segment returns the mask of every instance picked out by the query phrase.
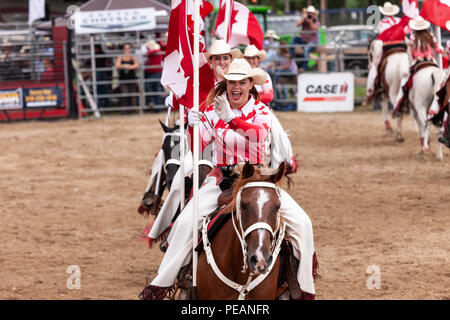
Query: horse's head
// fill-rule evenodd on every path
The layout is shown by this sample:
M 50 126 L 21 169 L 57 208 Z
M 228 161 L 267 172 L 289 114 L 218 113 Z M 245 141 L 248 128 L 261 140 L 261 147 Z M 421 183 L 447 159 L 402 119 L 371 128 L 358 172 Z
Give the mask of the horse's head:
M 170 190 L 173 179 L 180 166 L 180 126 L 168 127 L 160 121 L 159 122 L 164 131 L 164 137 L 162 147 L 163 152 L 165 161 L 164 164 L 165 179 L 168 189 Z M 185 144 L 185 150 L 189 147 Z
M 237 228 L 240 228 L 240 236 L 242 239 L 242 243 L 247 255 L 247 261 L 251 272 L 257 274 L 266 273 L 273 259 L 273 251 L 278 232 L 281 224 L 279 210 L 281 205 L 278 184 L 283 177 L 285 172 L 285 165 L 283 162 L 276 171 L 265 175 L 262 171 L 247 163 L 243 168 L 241 178 L 237 181 L 235 186 L 236 198 L 236 218 Z

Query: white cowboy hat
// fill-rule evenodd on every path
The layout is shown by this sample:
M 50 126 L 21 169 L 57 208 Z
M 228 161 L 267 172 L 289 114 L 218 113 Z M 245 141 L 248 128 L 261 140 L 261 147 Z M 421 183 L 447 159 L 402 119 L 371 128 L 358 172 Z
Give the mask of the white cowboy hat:
M 266 80 L 266 75 L 265 71 L 258 67 L 252 68 L 248 62 L 245 59 L 237 58 L 232 61 L 229 67 L 228 73 L 224 75 L 224 78 L 228 80 L 238 81 L 247 78 L 253 78 L 255 84 L 260 85 L 264 84 Z
M 264 34 L 264 38 L 272 38 L 278 40 L 281 38 L 278 36 L 274 30 L 270 30 L 270 29 Z
M 391 4 L 390 2 L 385 2 L 382 7 L 380 6 L 378 6 L 379 10 L 383 15 L 388 16 L 394 16 L 398 14 L 400 10 L 399 6 Z
M 160 50 L 161 48 L 159 44 L 154 40 L 147 40 L 149 41 L 145 42 L 145 46 L 150 50 Z
M 267 54 L 265 50 L 260 50 L 254 45 L 248 45 L 245 49 L 244 53 L 244 57 L 251 57 L 258 56 L 261 62 L 265 60 Z
M 303 9 L 303 11 L 307 13 L 318 14 L 318 10 L 316 10 L 314 6 L 310 5 L 308 7 Z
M 229 54 L 230 54 L 232 59 L 239 58 L 243 57 L 242 56 L 242 52 L 238 48 L 232 49 L 230 47 L 224 40 L 219 39 L 214 41 L 210 48 L 209 52 L 204 53 L 205 56 L 208 61 L 212 56 L 216 55 Z
M 414 19 L 410 20 L 408 24 L 411 29 L 416 31 L 425 30 L 429 28 L 430 26 L 430 22 L 427 21 L 422 18 L 424 17 L 418 16 Z

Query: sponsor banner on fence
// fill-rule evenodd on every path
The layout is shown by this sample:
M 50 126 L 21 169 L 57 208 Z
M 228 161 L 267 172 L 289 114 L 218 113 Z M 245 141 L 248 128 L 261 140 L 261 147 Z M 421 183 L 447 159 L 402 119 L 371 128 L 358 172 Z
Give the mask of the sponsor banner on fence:
M 38 108 L 47 107 L 54 108 L 63 107 L 62 94 L 62 89 L 58 85 L 54 87 L 48 87 L 26 88 L 23 89 L 23 99 L 25 108 Z
M 298 76 L 298 93 L 297 110 L 303 112 L 350 112 L 354 110 L 354 75 L 349 72 L 345 72 L 341 73 L 303 73 Z
M 156 28 L 156 16 L 161 15 L 166 16 L 167 12 L 163 10 L 157 11 L 153 8 L 140 8 L 138 9 L 104 10 L 92 11 L 81 11 L 75 12 L 73 16 L 75 31 L 76 34 L 86 34 L 112 32 L 136 31 L 141 30 L 150 30 Z
M 23 108 L 22 97 L 22 91 L 21 87 L 16 89 L 6 90 L 0 90 L 0 110 L 22 109 Z

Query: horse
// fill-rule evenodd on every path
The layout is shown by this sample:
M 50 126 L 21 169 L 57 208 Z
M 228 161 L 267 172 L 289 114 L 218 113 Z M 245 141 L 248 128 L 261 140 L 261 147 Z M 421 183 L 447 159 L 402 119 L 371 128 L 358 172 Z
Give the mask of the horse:
M 450 148 L 450 143 L 449 145 L 450 137 L 450 119 L 448 119 L 450 112 L 450 76 L 447 75 L 447 78 L 444 82 L 441 88 L 437 93 L 437 105 L 432 116 L 430 120 L 432 124 L 439 128 L 439 136 L 438 141 L 443 144 Z
M 285 173 L 285 166 L 283 162 L 273 174 L 263 175 L 260 170 L 247 162 L 242 169 L 241 176 L 233 183 L 233 192 L 218 201 L 224 205 L 222 214 L 231 214 L 231 218 L 227 220 L 214 237 L 214 242 L 209 243 L 207 230 L 209 218 L 204 219 L 202 233 L 203 252 L 199 253 L 197 271 L 197 297 L 202 300 L 233 299 L 250 299 L 273 300 L 286 295 L 287 287 L 285 281 L 281 287 L 279 282 L 284 270 L 280 261 L 280 252 L 285 233 L 285 225 L 280 215 L 279 186 Z M 296 280 L 287 282 L 295 284 Z
M 164 132 L 162 146 L 160 152 L 158 153 L 152 168 L 156 172 L 151 172 L 150 177 L 139 206 L 138 211 L 141 215 L 147 216 L 150 214 L 157 216 L 162 204 L 162 196 L 166 187 L 170 192 L 173 180 L 180 166 L 180 155 L 179 151 L 180 141 L 180 126 L 168 127 L 160 121 L 159 122 Z M 186 144 L 185 144 L 188 149 L 187 142 Z
M 411 89 L 409 90 L 407 99 L 411 107 L 411 112 L 417 125 L 421 146 L 421 156 L 423 156 L 425 151 L 430 151 L 429 123 L 427 116 L 430 108 L 433 103 L 437 103 L 437 98 L 436 94 L 440 87 L 443 77 L 442 72 L 437 65 L 429 64 L 414 73 L 412 83 Z M 397 134 L 401 136 L 401 124 L 403 115 L 401 112 L 398 122 Z M 437 158 L 442 160 L 443 156 L 441 144 L 439 144 Z
M 392 105 L 395 105 L 398 92 L 400 89 L 401 80 L 409 74 L 409 59 L 407 51 L 401 47 L 395 47 L 388 49 L 382 49 L 382 44 L 378 41 L 372 41 L 370 52 L 379 51 L 384 50 L 383 56 L 385 57 L 380 63 L 380 69 L 381 73 L 377 76 L 381 78 L 381 84 L 382 90 L 380 94 L 382 114 L 382 116 L 385 126 L 386 133 L 390 135 L 394 133 L 389 120 L 388 104 L 390 100 Z M 399 142 L 404 141 L 400 132 L 400 136 L 397 130 L 396 139 Z M 368 54 L 371 61 L 372 54 Z

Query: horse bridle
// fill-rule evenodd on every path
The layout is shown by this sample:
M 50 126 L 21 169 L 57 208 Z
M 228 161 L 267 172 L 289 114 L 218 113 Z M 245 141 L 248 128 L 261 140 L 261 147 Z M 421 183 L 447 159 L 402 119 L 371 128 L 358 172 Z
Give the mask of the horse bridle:
M 167 174 L 167 166 L 170 164 L 181 166 L 181 163 L 179 159 L 173 158 L 171 158 L 166 161 L 164 161 L 164 165 L 163 168 L 165 173 Z M 165 140 L 167 136 L 176 136 L 181 137 L 181 133 L 178 131 L 174 131 L 176 132 L 165 133 L 163 137 L 163 141 Z M 184 136 L 185 142 L 185 146 L 188 146 L 188 143 L 186 135 Z M 189 153 L 188 152 L 188 148 L 185 149 L 185 154 Z
M 271 188 L 275 189 L 279 198 L 280 198 L 280 192 L 279 188 L 276 184 L 268 182 L 250 182 L 245 185 L 241 187 L 237 194 L 236 199 L 236 211 L 235 216 L 232 215 L 233 226 L 238 237 L 240 241 L 242 250 L 244 263 L 243 266 L 242 273 L 245 273 L 247 268 L 247 261 L 248 251 L 247 244 L 245 240 L 248 234 L 255 230 L 262 229 L 267 230 L 271 235 L 272 242 L 271 247 L 272 251 L 275 247 L 275 244 L 277 239 L 276 234 L 279 230 L 281 217 L 280 216 L 280 210 L 277 211 L 276 227 L 274 231 L 269 224 L 265 222 L 257 222 L 251 225 L 245 230 L 243 230 L 242 222 L 241 207 L 241 193 L 245 188 L 258 187 L 262 187 Z M 239 224 L 239 231 L 235 222 L 235 217 Z
M 238 300 L 244 300 L 246 295 L 263 281 L 270 273 L 276 261 L 281 248 L 282 240 L 284 239 L 286 224 L 281 222 L 280 209 L 277 213 L 277 224 L 275 232 L 270 225 L 264 222 L 258 222 L 250 226 L 244 231 L 242 227 L 242 223 L 240 207 L 240 197 L 243 189 L 253 187 L 266 187 L 275 189 L 279 197 L 281 196 L 279 188 L 276 184 L 267 182 L 250 182 L 239 189 L 236 200 L 236 219 L 238 219 L 240 230 L 238 230 L 234 221 L 234 216 L 232 211 L 232 220 L 235 231 L 240 241 L 243 254 L 243 263 L 244 263 L 242 272 L 245 273 L 247 268 L 247 245 L 244 238 L 252 231 L 260 229 L 268 230 L 272 236 L 272 261 L 264 274 L 260 274 L 259 276 L 252 280 L 254 274 L 250 271 L 246 284 L 242 285 L 235 282 L 226 277 L 219 269 L 215 261 L 207 234 L 208 226 L 210 220 L 209 216 L 206 216 L 203 221 L 202 234 L 202 239 L 207 261 L 210 265 L 216 275 L 219 279 L 230 287 L 239 292 Z M 278 234 L 277 238 L 275 235 Z

